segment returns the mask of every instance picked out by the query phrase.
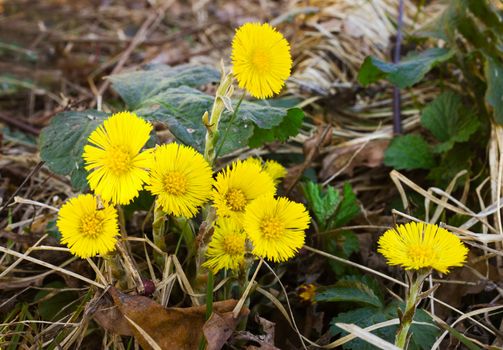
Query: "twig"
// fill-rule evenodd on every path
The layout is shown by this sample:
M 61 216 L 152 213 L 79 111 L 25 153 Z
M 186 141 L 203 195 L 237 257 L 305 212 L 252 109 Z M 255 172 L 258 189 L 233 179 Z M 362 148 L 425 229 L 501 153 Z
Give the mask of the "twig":
M 393 88 L 393 118 L 394 134 L 402 134 L 403 132 L 401 120 L 401 96 L 399 87 L 395 86 Z M 398 64 L 400 60 L 401 49 L 402 33 L 403 20 L 404 4 L 404 0 L 399 0 L 399 5 L 398 18 L 397 29 L 396 42 L 394 50 L 393 61 L 396 64 Z
M 1 113 L 0 114 L 0 120 L 3 121 L 9 125 L 11 125 L 25 132 L 27 132 L 36 136 L 40 135 L 40 130 L 32 126 L 25 121 L 21 121 L 18 119 L 13 118 L 5 114 Z

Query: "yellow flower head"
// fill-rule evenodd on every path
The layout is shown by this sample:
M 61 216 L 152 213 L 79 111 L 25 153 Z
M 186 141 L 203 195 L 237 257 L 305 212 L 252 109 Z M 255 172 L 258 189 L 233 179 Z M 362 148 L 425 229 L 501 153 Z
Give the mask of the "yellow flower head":
M 307 284 L 304 284 L 299 287 L 298 291 L 298 295 L 301 300 L 305 302 L 313 303 L 313 305 L 316 301 L 314 299 L 316 295 L 316 289 L 317 289 L 315 285 L 311 283 Z
M 90 194 L 83 194 L 67 201 L 60 209 L 57 221 L 57 226 L 62 235 L 61 242 L 69 247 L 71 253 L 82 258 L 87 258 L 92 257 L 98 254 L 103 255 L 114 250 L 119 233 L 117 217 L 117 213 L 114 207 L 104 203 L 99 203 L 97 198 Z
M 399 265 L 408 270 L 418 270 L 424 268 L 432 268 L 442 273 L 448 273 L 449 267 L 462 266 L 466 259 L 468 250 L 463 244 L 458 237 L 448 231 L 433 224 L 411 222 L 404 225 L 400 225 L 393 229 L 386 231 L 380 238 L 378 244 L 379 245 L 378 252 L 384 255 L 389 265 Z
M 146 169 L 150 167 L 151 157 L 150 151 L 140 152 L 148 140 L 152 125 L 134 114 L 129 112 L 120 112 L 111 116 L 89 136 L 88 140 L 91 144 L 84 147 L 83 157 L 86 164 L 85 169 L 91 171 L 87 177 L 91 189 L 103 199 L 118 204 L 127 204 L 137 196 L 148 176 L 148 172 Z
M 234 220 L 227 218 L 219 218 L 215 224 L 214 231 L 211 242 L 209 243 L 206 255 L 208 259 L 203 265 L 205 267 L 209 269 L 215 274 L 222 269 L 238 270 L 240 266 L 244 264 L 245 245 L 246 235 L 243 231 L 241 226 Z
M 193 217 L 198 211 L 198 207 L 205 203 L 211 197 L 213 180 L 212 175 L 212 170 L 208 163 L 201 154 L 191 147 L 181 145 L 174 143 L 170 143 L 156 148 L 153 154 L 154 158 L 149 179 L 146 188 L 153 194 L 157 196 L 157 200 L 163 211 L 176 216 L 183 216 L 187 218 Z
M 279 182 L 281 178 L 284 178 L 287 174 L 287 170 L 279 163 L 273 160 L 267 160 L 264 165 L 264 171 L 269 174 L 275 183 Z
M 260 99 L 268 98 L 275 94 L 279 93 L 284 84 L 285 80 L 289 77 L 292 65 L 289 42 L 277 30 L 267 23 L 262 24 L 258 23 L 247 23 L 236 30 L 236 33 L 232 42 L 232 56 L 233 72 L 238 81 L 239 87 L 245 89 L 253 96 Z
M 270 176 L 275 184 L 279 183 L 280 179 L 286 177 L 287 171 L 282 165 L 277 162 L 273 160 L 268 160 L 263 164 L 259 158 L 250 157 L 243 162 L 251 163 L 255 164 L 261 167 L 262 170 Z
M 293 202 L 283 197 L 276 199 L 270 195 L 265 195 L 256 199 L 247 207 L 243 225 L 248 237 L 252 242 L 254 248 L 253 253 L 258 256 L 276 261 L 285 261 L 294 256 L 297 251 L 303 246 L 305 238 L 305 230 L 309 227 L 310 217 L 303 204 Z
M 274 195 L 275 191 L 275 186 L 270 176 L 263 172 L 261 166 L 252 162 L 237 161 L 217 174 L 213 196 L 214 204 L 218 216 L 223 217 L 230 217 L 239 221 L 241 220 L 247 206 L 251 201 L 264 194 Z

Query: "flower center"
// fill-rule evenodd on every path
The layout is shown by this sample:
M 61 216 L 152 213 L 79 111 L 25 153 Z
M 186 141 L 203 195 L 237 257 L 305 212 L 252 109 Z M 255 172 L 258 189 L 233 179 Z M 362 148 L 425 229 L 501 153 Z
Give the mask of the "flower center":
M 247 204 L 247 200 L 245 195 L 242 190 L 233 188 L 229 190 L 225 196 L 227 203 L 231 208 L 234 211 L 243 211 L 245 208 Z
M 243 254 L 244 250 L 244 244 L 243 240 L 241 236 L 237 234 L 229 234 L 224 237 L 222 245 L 224 250 L 226 254 L 233 256 L 239 255 Z
M 252 53 L 251 57 L 251 61 L 253 65 L 254 68 L 260 73 L 264 73 L 270 71 L 270 69 L 271 55 L 269 51 L 265 50 L 262 48 L 256 48 Z
M 108 156 L 107 163 L 109 168 L 115 175 L 119 176 L 124 174 L 130 170 L 131 166 L 132 157 L 130 152 L 128 148 L 123 146 L 115 146 L 108 152 Z
M 184 195 L 187 191 L 187 180 L 185 176 L 181 173 L 177 171 L 173 171 L 168 173 L 164 176 L 164 180 L 163 184 L 164 186 L 164 190 L 169 194 L 177 196 Z
M 81 232 L 83 236 L 94 239 L 98 237 L 102 233 L 103 229 L 103 219 L 102 215 L 98 212 L 94 212 L 83 217 L 81 221 Z
M 411 245 L 408 250 L 408 254 L 412 260 L 416 262 L 418 265 L 426 267 L 427 266 L 431 266 L 433 262 L 436 258 L 436 253 L 433 247 L 425 245 Z
M 279 219 L 274 217 L 271 217 L 263 219 L 260 227 L 263 234 L 266 239 L 276 239 L 280 237 L 284 231 L 283 225 Z

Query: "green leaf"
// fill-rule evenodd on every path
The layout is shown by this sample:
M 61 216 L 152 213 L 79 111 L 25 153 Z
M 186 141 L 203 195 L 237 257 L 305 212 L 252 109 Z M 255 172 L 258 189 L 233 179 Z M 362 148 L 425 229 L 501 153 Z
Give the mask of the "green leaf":
M 206 131 L 201 119 L 205 111 L 211 110 L 213 103 L 213 97 L 207 95 L 196 89 L 184 85 L 177 88 L 169 88 L 158 94 L 142 102 L 140 107 L 135 112 L 149 120 L 161 122 L 165 124 L 177 139 L 181 143 L 192 146 L 202 152 L 204 148 L 204 143 Z M 225 110 L 221 119 L 219 128 L 221 137 L 217 143 L 217 147 L 222 155 L 247 146 L 248 142 L 256 127 L 266 129 L 275 127 L 281 123 L 287 114 L 287 109 L 269 106 L 248 101 L 243 101 L 240 106 L 235 118 L 231 118 L 232 114 Z M 237 101 L 233 101 L 233 106 L 237 106 Z
M 54 220 L 50 220 L 47 224 L 45 231 L 49 236 L 53 238 L 59 242 L 61 240 L 62 236 L 57 227 L 57 223 L 56 225 L 57 220 L 55 218 Z
M 432 48 L 420 53 L 415 53 L 408 56 L 398 63 L 388 63 L 371 56 L 367 57 L 363 63 L 358 75 L 358 80 L 364 87 L 381 79 L 385 79 L 394 85 L 400 88 L 410 87 L 420 81 L 433 67 L 442 62 L 449 60 L 454 54 L 454 52 L 443 48 Z
M 379 294 L 376 293 L 372 287 L 376 287 L 375 281 L 369 282 L 371 278 L 364 276 L 346 276 L 337 282 L 334 287 L 328 287 L 315 295 L 315 301 L 320 302 L 352 302 L 360 304 L 364 304 L 376 307 L 383 307 L 383 302 Z
M 252 148 L 256 148 L 262 146 L 265 142 L 280 141 L 286 141 L 289 137 L 297 135 L 302 124 L 304 114 L 302 110 L 298 108 L 293 108 L 288 110 L 287 114 L 279 125 L 272 128 L 265 129 L 263 128 L 255 128 L 252 137 L 248 141 L 248 145 Z
M 343 198 L 341 203 L 334 218 L 334 222 L 333 227 L 341 227 L 345 225 L 357 216 L 358 216 L 360 212 L 360 208 L 356 199 L 356 195 L 353 191 L 351 186 L 349 183 L 345 183 L 343 187 Z
M 84 168 L 84 162 L 82 158 L 83 148 L 87 141 L 89 134 L 97 128 L 103 121 L 107 117 L 106 113 L 93 110 L 87 110 L 82 112 L 72 111 L 60 113 L 53 118 L 48 126 L 42 130 L 39 141 L 41 159 L 45 161 L 50 170 L 60 175 L 69 175 L 72 181 L 72 186 L 81 192 L 87 188 L 86 176 L 86 172 Z
M 330 235 L 329 239 L 324 248 L 327 252 L 331 254 L 345 259 L 349 258 L 352 254 L 357 252 L 360 250 L 360 246 L 359 241 L 357 237 L 352 231 L 339 231 L 331 235 Z M 330 259 L 328 262 L 330 267 L 334 273 L 338 276 L 343 275 L 349 273 L 353 268 L 341 262 Z
M 348 334 L 336 326 L 335 323 L 352 323 L 364 328 L 368 327 L 375 324 L 390 320 L 397 317 L 397 311 L 398 303 L 393 302 L 384 308 L 366 307 L 355 309 L 345 313 L 341 313 L 332 319 L 330 331 L 335 336 L 344 336 Z M 414 318 L 414 322 L 421 322 L 426 324 L 419 324 L 413 323 L 409 331 L 411 335 L 411 341 L 407 350 L 430 350 L 439 333 L 439 329 L 435 326 L 427 313 L 420 309 L 417 309 Z M 393 344 L 398 325 L 391 326 L 380 328 L 372 332 L 372 333 Z M 348 350 L 370 350 L 379 349 L 360 339 L 355 339 L 343 345 L 343 349 Z M 403 311 L 403 304 L 399 306 Z
M 473 0 L 466 0 L 468 4 L 468 7 L 472 14 L 473 14 L 484 23 L 484 24 L 500 33 L 503 33 L 503 17 L 496 7 L 494 7 L 491 2 L 487 1 Z
M 132 219 L 135 212 L 141 210 L 147 212 L 150 210 L 154 202 L 155 198 L 150 191 L 145 190 L 141 190 L 136 198 L 132 202 L 128 204 L 123 206 L 124 217 L 128 220 Z
M 115 91 L 119 94 L 130 109 L 136 109 L 145 101 L 154 96 L 169 89 L 182 86 L 197 87 L 211 83 L 218 83 L 220 76 L 218 70 L 208 66 L 181 65 L 176 67 L 171 67 L 163 65 L 150 65 L 143 70 L 118 74 L 110 76 L 109 78 Z
M 357 202 L 356 197 L 349 183 L 345 183 L 343 189 L 343 197 L 333 186 L 327 186 L 324 191 L 322 186 L 313 182 L 308 182 L 303 186 L 304 196 L 308 202 L 308 206 L 315 216 L 320 231 L 324 231 L 343 226 L 355 217 L 361 212 Z
M 485 64 L 485 75 L 487 82 L 487 88 L 485 98 L 488 105 L 492 108 L 494 116 L 495 121 L 499 124 L 503 124 L 503 65 L 500 61 L 488 56 L 486 58 L 487 60 Z
M 38 303 L 38 312 L 43 320 L 51 321 L 60 319 L 64 316 L 72 313 L 76 309 L 77 305 L 78 295 L 72 291 L 58 291 L 59 289 L 63 289 L 67 287 L 65 284 L 59 281 L 53 281 L 44 285 L 44 287 L 53 289 L 53 291 L 45 290 L 41 290 L 35 294 L 34 301 Z M 53 294 L 51 297 L 50 293 Z
M 424 38 L 437 38 L 453 44 L 455 38 L 457 23 L 466 17 L 466 7 L 457 0 L 452 0 L 442 13 L 441 12 L 438 16 L 418 30 L 415 34 L 416 36 Z
M 375 324 L 387 321 L 388 319 L 387 315 L 378 308 L 372 307 L 365 307 L 348 311 L 350 312 L 341 313 L 332 319 L 330 330 L 333 335 L 339 337 L 349 334 L 335 325 L 337 323 L 342 323 L 355 324 L 362 328 L 366 328 Z M 370 350 L 379 349 L 374 346 L 359 338 L 356 338 L 342 345 L 343 350 Z M 393 343 L 396 330 L 396 326 L 385 327 L 380 328 L 372 332 L 372 333 L 383 339 Z
M 462 144 L 455 144 L 453 148 L 443 154 L 438 165 L 432 168 L 428 174 L 427 178 L 434 181 L 435 185 L 440 188 L 446 188 L 456 174 L 465 169 L 470 171 L 472 159 L 474 155 L 472 146 L 468 143 L 464 143 Z M 465 177 L 461 177 L 458 181 L 458 186 L 461 186 Z
M 408 170 L 417 169 L 431 169 L 435 164 L 435 162 L 431 148 L 425 140 L 419 135 L 404 135 L 402 136 L 398 136 L 393 139 L 385 152 L 384 164 L 399 170 L 404 169 Z
M 411 342 L 409 346 L 409 350 L 430 350 L 434 342 L 439 335 L 440 332 L 438 327 L 434 324 L 432 319 L 425 311 L 421 309 L 417 309 L 414 317 L 414 321 L 419 322 L 426 323 L 427 325 L 413 323 L 410 328 L 411 338 Z M 404 309 L 403 305 L 401 305 L 401 309 Z
M 455 143 L 468 141 L 471 135 L 476 132 L 480 125 L 476 115 L 466 110 L 462 104 L 460 95 L 450 92 L 444 92 L 424 108 L 422 113 L 421 120 L 422 125 L 429 130 L 442 143 L 436 146 L 436 152 L 444 152 L 449 150 L 453 147 Z
M 0 132 L 3 136 L 3 140 L 6 141 L 12 142 L 23 145 L 28 145 L 32 147 L 36 145 L 37 141 L 35 136 L 34 138 L 34 136 L 15 129 L 11 129 L 8 127 L 3 127 L 5 128 L 0 128 Z
M 211 67 L 185 65 L 173 68 L 161 65 L 155 65 L 143 70 L 115 75 L 110 78 L 114 88 L 130 108 L 134 110 L 138 115 L 150 120 L 164 123 L 180 143 L 195 147 L 199 151 L 203 150 L 206 131 L 201 119 L 204 113 L 212 108 L 214 97 L 206 94 L 195 88 L 211 83 L 218 83 L 220 73 Z M 253 134 L 252 144 L 257 145 L 271 139 L 286 140 L 289 136 L 296 135 L 302 122 L 303 112 L 299 109 L 289 109 L 283 106 L 291 106 L 294 100 L 271 101 L 263 100 L 259 101 L 243 101 L 235 117 L 231 117 L 232 113 L 225 111 L 220 120 L 219 132 L 220 137 L 215 148 L 224 155 L 237 149 L 247 147 Z M 233 101 L 233 106 L 237 106 L 237 101 Z M 253 130 L 258 130 L 255 136 Z
M 328 221 L 334 214 L 341 200 L 339 192 L 332 186 L 327 186 L 326 191 L 323 191 L 323 187 L 319 184 L 309 181 L 304 184 L 303 187 L 304 195 L 308 203 L 308 205 L 314 215 L 320 231 L 325 231 L 328 227 Z

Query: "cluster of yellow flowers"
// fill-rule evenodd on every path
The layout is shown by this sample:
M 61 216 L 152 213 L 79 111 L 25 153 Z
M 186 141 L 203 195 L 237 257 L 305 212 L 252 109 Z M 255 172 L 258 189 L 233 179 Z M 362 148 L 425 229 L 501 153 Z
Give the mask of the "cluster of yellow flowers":
M 243 161 L 236 161 L 217 174 L 213 192 L 213 200 L 218 218 L 215 227 L 215 231 L 207 253 L 209 260 L 203 265 L 216 272 L 222 268 L 237 269 L 244 261 L 246 238 L 250 241 L 253 248 L 251 252 L 257 256 L 270 259 L 274 261 L 284 261 L 290 258 L 303 246 L 305 235 L 304 231 L 308 228 L 310 219 L 306 209 L 302 204 L 293 202 L 283 197 L 275 198 L 276 187 L 275 183 L 286 174 L 286 170 L 277 162 L 269 161 L 263 165 L 258 159 L 250 158 Z
M 122 112 L 111 116 L 88 137 L 89 144 L 85 146 L 83 156 L 89 174 L 87 179 L 91 188 L 98 197 L 88 194 L 71 199 L 61 208 L 57 224 L 62 234 L 62 242 L 68 245 L 72 253 L 84 258 L 113 251 L 118 234 L 117 212 L 112 205 L 130 203 L 144 187 L 153 194 L 162 210 L 168 214 L 190 218 L 194 217 L 202 205 L 212 199 L 218 218 L 215 224 L 215 232 L 207 253 L 209 258 L 205 266 L 216 272 L 222 268 L 237 269 L 244 260 L 247 237 L 251 241 L 254 255 L 278 261 L 288 260 L 304 243 L 304 231 L 308 226 L 310 218 L 304 206 L 284 198 L 275 198 L 276 184 L 287 172 L 278 162 L 268 161 L 263 164 L 261 160 L 254 158 L 236 161 L 218 173 L 214 181 L 211 167 L 201 154 L 192 148 L 174 143 L 166 144 L 142 151 L 152 130 L 152 125 L 132 113 Z
M 204 156 L 192 148 L 174 143 L 158 146 L 153 149 L 144 149 L 153 129 L 152 125 L 133 113 L 121 112 L 111 116 L 89 136 L 83 155 L 89 185 L 96 195 L 86 194 L 69 200 L 61 209 L 57 223 L 62 235 L 62 242 L 67 244 L 72 253 L 83 258 L 107 253 L 114 249 L 119 234 L 118 215 L 113 205 L 129 204 L 144 188 L 155 196 L 157 204 L 166 214 L 191 218 L 197 214 L 201 206 L 212 200 L 217 216 L 214 226 L 214 233 L 207 251 L 208 259 L 204 265 L 215 273 L 222 269 L 238 269 L 244 262 L 246 252 L 275 261 L 284 261 L 292 257 L 304 243 L 305 232 L 311 220 L 304 206 L 281 197 L 276 198 L 276 185 L 287 172 L 279 163 L 252 158 L 236 161 L 218 173 L 214 180 L 212 168 Z M 267 98 L 279 92 L 290 74 L 292 63 L 289 44 L 283 36 L 268 24 L 248 23 L 238 29 L 232 43 L 232 53 L 233 73 L 240 87 L 245 89 L 255 98 Z

